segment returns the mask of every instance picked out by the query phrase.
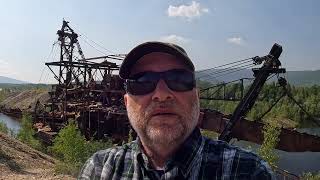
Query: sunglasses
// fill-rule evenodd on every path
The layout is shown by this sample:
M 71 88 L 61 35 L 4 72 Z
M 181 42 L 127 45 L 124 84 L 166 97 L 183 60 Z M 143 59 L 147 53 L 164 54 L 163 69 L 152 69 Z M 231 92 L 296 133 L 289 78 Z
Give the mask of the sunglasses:
M 149 71 L 138 73 L 134 75 L 128 79 L 126 79 L 124 84 L 126 92 L 133 95 L 145 95 L 154 91 L 160 79 L 163 79 L 168 87 L 170 89 L 177 92 L 183 92 L 192 90 L 195 87 L 196 83 L 194 73 L 191 72 L 183 69 L 173 69 L 168 71 L 160 72 L 153 72 Z

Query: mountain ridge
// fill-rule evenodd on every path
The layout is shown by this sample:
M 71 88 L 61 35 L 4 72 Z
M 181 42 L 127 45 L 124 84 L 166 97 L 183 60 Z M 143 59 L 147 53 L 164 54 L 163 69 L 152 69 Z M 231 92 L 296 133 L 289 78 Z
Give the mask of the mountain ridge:
M 251 69 L 235 69 L 231 70 L 223 69 L 208 69 L 206 70 L 196 71 L 196 78 L 205 81 L 207 81 L 214 84 L 224 82 L 228 82 L 236 80 L 243 78 L 254 78 L 253 73 Z M 320 69 L 318 70 L 314 70 L 292 71 L 287 71 L 284 75 L 284 76 L 291 85 L 301 86 L 320 85 Z M 0 84 L 31 84 L 28 82 L 4 76 L 0 76 Z M 275 81 L 277 79 L 272 77 L 271 81 Z M 233 73 L 230 73 L 234 71 L 237 71 Z
M 0 83 L 3 84 L 28 84 L 28 82 L 20 80 L 19 80 L 12 78 L 4 76 L 0 76 Z
M 196 78 L 205 81 L 215 84 L 223 82 L 228 82 L 236 80 L 243 78 L 254 78 L 253 73 L 254 72 L 250 69 L 208 69 L 206 70 L 196 71 Z M 302 71 L 288 71 L 284 74 L 280 74 L 280 76 L 284 76 L 287 80 L 289 84 L 297 86 L 303 86 L 320 85 L 320 70 L 306 70 Z M 275 78 L 270 78 L 270 82 L 278 80 Z

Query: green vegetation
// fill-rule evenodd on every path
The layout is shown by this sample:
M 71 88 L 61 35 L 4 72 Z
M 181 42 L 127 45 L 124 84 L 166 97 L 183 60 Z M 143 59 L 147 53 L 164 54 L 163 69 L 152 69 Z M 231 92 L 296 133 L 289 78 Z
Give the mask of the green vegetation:
M 2 89 L 1 87 L 0 96 L 0 103 L 6 98 L 9 93 L 9 90 L 7 89 Z
M 277 162 L 278 162 L 279 156 L 275 153 L 274 149 L 280 140 L 279 137 L 281 130 L 276 120 L 271 120 L 270 122 L 264 125 L 263 130 L 264 140 L 259 150 L 258 149 L 258 154 L 266 161 L 272 166 L 276 166 Z
M 25 90 L 40 89 L 47 89 L 51 88 L 51 85 L 45 84 L 14 84 L 0 83 L 0 88 L 5 89 L 12 91 L 21 91 Z
M 314 173 L 308 172 L 309 173 L 304 173 L 301 178 L 303 180 L 320 180 L 320 170 L 318 173 Z
M 215 140 L 218 138 L 219 134 L 213 131 L 205 130 L 201 130 L 201 134 L 204 136 L 209 138 Z
M 35 130 L 33 129 L 32 116 L 29 114 L 24 114 L 22 118 L 21 125 L 21 127 L 17 135 L 17 139 L 18 139 L 24 143 L 25 143 L 38 150 L 43 150 L 43 148 L 41 144 L 38 139 L 35 138 Z
M 14 138 L 16 138 L 16 134 L 13 129 L 8 128 L 6 124 L 7 123 L 5 123 L 1 121 L 0 122 L 0 132 L 7 134 Z
M 280 127 L 312 127 L 316 126 L 312 122 L 310 117 L 299 108 L 288 96 L 284 96 L 260 121 L 264 121 L 265 125 L 263 129 L 264 141 L 257 153 L 272 166 L 276 166 L 279 158 L 274 149 L 279 141 Z M 288 86 L 287 88 L 297 102 L 313 117 L 320 117 L 320 86 L 318 85 L 303 87 Z M 282 88 L 276 83 L 271 83 L 264 86 L 255 104 L 246 117 L 249 120 L 258 120 L 272 105 L 283 93 Z M 215 109 L 227 114 L 232 114 L 239 102 L 223 101 L 211 101 L 201 100 L 201 107 L 204 108 Z M 227 97 L 236 98 L 240 98 L 240 86 L 237 84 L 233 84 L 226 87 L 225 91 L 217 88 L 212 90 L 211 92 L 216 92 L 217 96 L 223 97 L 223 92 Z M 320 179 L 320 175 L 318 174 L 307 173 L 303 175 L 303 179 L 313 180 L 314 179 Z M 202 132 L 203 135 L 213 138 L 215 137 L 206 132 Z M 197 83 L 202 87 L 209 87 L 210 85 L 203 83 Z M 244 91 L 248 90 L 247 86 Z
M 95 152 L 99 150 L 108 148 L 112 146 L 111 141 L 86 141 L 85 137 L 81 134 L 76 125 L 73 121 L 69 121 L 70 123 L 58 133 L 58 136 L 54 140 L 54 144 L 51 149 L 52 153 L 62 161 L 56 165 L 56 171 L 59 173 L 68 174 L 76 176 L 86 160 Z
M 298 125 L 300 127 L 311 127 L 315 125 L 312 122 L 310 117 L 299 108 L 289 97 L 285 96 L 275 105 L 272 109 L 262 120 L 266 121 L 271 118 L 287 120 L 285 124 L 280 124 L 286 127 Z M 288 86 L 289 91 L 292 93 L 293 98 L 297 101 L 314 117 L 320 117 L 320 86 L 316 85 L 308 87 L 302 87 Z M 259 96 L 258 100 L 255 104 L 251 110 L 247 115 L 247 118 L 251 120 L 257 120 L 263 113 L 267 111 L 270 106 L 281 96 L 283 92 L 281 88 L 277 83 L 272 83 L 264 86 Z M 207 108 L 216 109 L 227 114 L 231 114 L 234 110 L 238 103 L 238 102 L 215 101 L 211 101 L 201 100 L 201 108 Z M 226 87 L 226 96 L 235 98 L 240 97 L 240 87 L 237 83 Z M 217 91 L 216 92 L 221 98 L 223 94 L 223 89 L 218 90 L 216 89 L 211 92 Z M 245 91 L 249 88 L 246 86 Z
M 51 86 L 52 85 L 42 84 L 10 84 L 0 83 L 0 103 L 11 94 L 14 93 L 21 92 L 27 90 L 35 90 L 39 92 L 44 92 L 50 90 Z
M 7 126 L 4 122 L 0 121 L 0 132 L 7 134 L 8 134 L 9 130 Z

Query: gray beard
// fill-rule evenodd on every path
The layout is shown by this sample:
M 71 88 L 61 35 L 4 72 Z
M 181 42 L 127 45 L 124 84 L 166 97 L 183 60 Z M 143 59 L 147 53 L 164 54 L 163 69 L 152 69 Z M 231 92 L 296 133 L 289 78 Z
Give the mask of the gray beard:
M 132 126 L 135 130 L 142 141 L 146 144 L 151 147 L 155 147 L 159 146 L 166 147 L 181 145 L 192 132 L 198 123 L 199 113 L 199 102 L 197 99 L 192 105 L 190 113 L 184 112 L 184 115 L 178 117 L 178 121 L 175 125 L 175 127 L 166 126 L 159 125 L 162 127 L 158 128 L 151 125 L 150 124 L 151 117 L 150 114 L 155 107 L 163 106 L 168 107 L 174 107 L 174 102 L 168 102 L 152 104 L 148 106 L 144 114 L 135 111 L 134 108 L 128 107 L 127 108 L 128 115 L 130 122 Z

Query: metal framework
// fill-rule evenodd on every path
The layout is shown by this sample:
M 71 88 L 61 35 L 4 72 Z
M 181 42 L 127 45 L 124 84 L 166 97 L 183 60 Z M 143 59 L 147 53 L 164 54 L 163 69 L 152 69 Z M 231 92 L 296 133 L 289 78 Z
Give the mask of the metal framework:
M 122 60 L 125 54 L 112 55 L 88 58 L 84 56 L 77 38 L 78 36 L 64 20 L 62 27 L 58 32 L 60 48 L 60 60 L 56 62 L 48 62 L 47 65 L 54 75 L 58 83 L 52 86 L 52 90 L 49 92 L 50 100 L 45 106 L 44 110 L 34 110 L 38 113 L 37 118 L 42 122 L 50 126 L 52 132 L 39 132 L 43 137 L 49 139 L 71 119 L 75 120 L 83 134 L 88 138 L 93 138 L 102 139 L 106 136 L 111 136 L 119 142 L 127 139 L 130 128 L 125 107 L 122 99 L 124 92 L 122 80 L 114 72 L 119 70 L 119 65 L 108 60 Z M 263 85 L 269 76 L 274 73 L 284 73 L 285 69 L 280 68 L 281 63 L 278 59 L 282 51 L 282 47 L 276 44 L 267 56 L 250 58 L 257 64 L 262 64 L 261 68 L 253 69 L 255 77 L 254 81 L 248 90 L 244 93 L 244 81 L 249 79 L 241 79 L 237 85 L 240 92 L 236 93 L 232 92 L 228 92 L 227 87 L 230 83 L 236 83 L 236 81 L 221 84 L 201 90 L 201 99 L 214 100 L 219 100 L 240 101 L 238 106 L 232 115 L 224 115 L 212 110 L 201 109 L 200 125 L 202 128 L 216 131 L 221 133 L 220 139 L 227 141 L 234 137 L 240 139 L 247 140 L 252 142 L 261 143 L 263 139 L 261 131 L 263 124 L 259 122 L 246 121 L 244 118 L 246 113 L 251 109 Z M 319 137 L 296 132 L 292 130 L 282 129 L 279 144 L 277 148 L 289 151 L 319 151 L 320 147 L 313 144 L 320 144 Z M 290 138 L 294 141 L 299 143 L 288 143 Z M 58 67 L 59 71 L 55 72 L 53 67 Z M 95 60 L 103 60 L 101 63 L 95 62 Z M 82 57 L 77 59 L 77 55 Z M 102 77 L 101 81 L 97 77 Z M 248 62 L 247 58 L 244 62 Z
M 251 80 L 254 78 L 241 78 L 241 79 L 228 82 L 220 83 L 216 85 L 206 88 L 200 89 L 200 99 L 207 100 L 214 100 L 233 101 L 241 101 L 244 95 L 244 81 L 247 80 Z M 232 86 L 233 84 L 234 88 L 232 88 L 229 90 L 228 91 L 228 86 Z
M 113 138 L 121 141 L 127 137 L 130 127 L 127 118 L 125 109 L 122 100 L 124 90 L 122 86 L 123 82 L 117 74 L 113 74 L 119 70 L 119 65 L 108 60 L 123 60 L 124 54 L 85 58 L 78 39 L 78 35 L 74 31 L 69 25 L 67 21 L 63 21 L 61 29 L 57 32 L 60 49 L 60 57 L 59 61 L 44 63 L 53 74 L 58 83 L 52 86 L 52 90 L 49 92 L 50 100 L 45 106 L 47 111 L 43 111 L 38 117 L 45 124 L 49 125 L 51 130 L 56 132 L 67 124 L 70 118 L 76 120 L 81 131 L 88 138 L 94 137 L 98 139 L 102 139 L 106 136 L 113 136 Z M 102 60 L 102 62 L 96 62 L 96 60 Z M 58 68 L 58 72 L 54 71 Z

